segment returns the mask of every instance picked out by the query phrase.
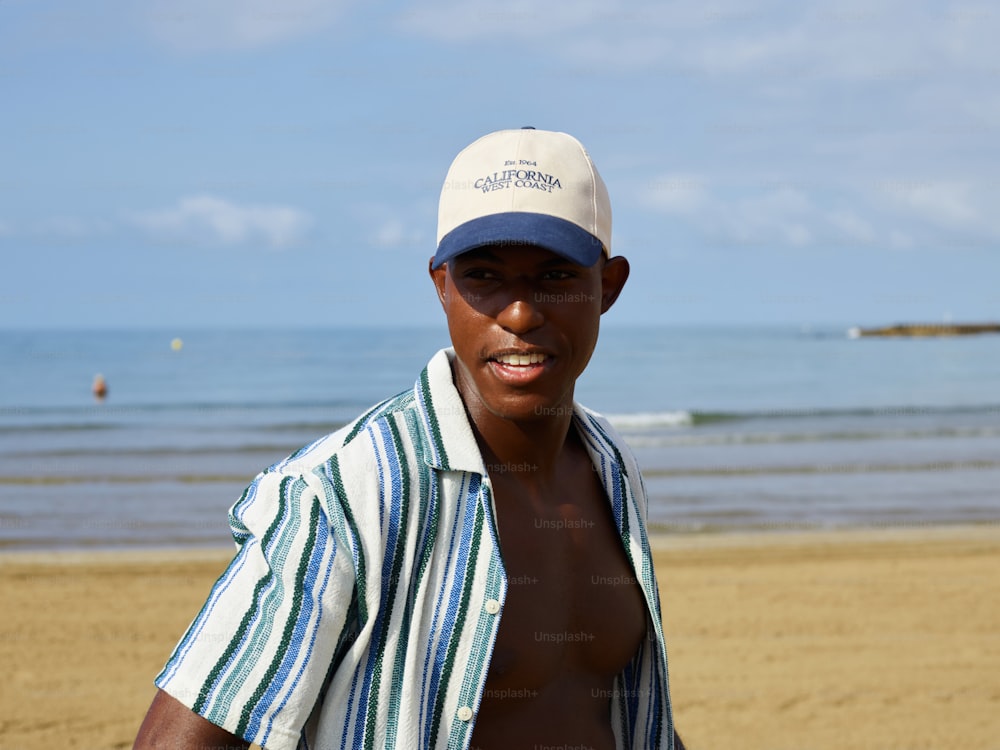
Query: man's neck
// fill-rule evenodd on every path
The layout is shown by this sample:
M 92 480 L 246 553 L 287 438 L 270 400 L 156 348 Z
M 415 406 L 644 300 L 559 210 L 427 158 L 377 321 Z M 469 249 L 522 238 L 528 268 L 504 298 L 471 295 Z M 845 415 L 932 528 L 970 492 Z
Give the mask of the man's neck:
M 572 388 L 564 393 L 557 404 L 551 404 L 542 409 L 535 409 L 532 415 L 520 418 L 499 413 L 487 406 L 469 378 L 464 377 L 457 365 L 453 365 L 454 381 L 462 400 L 488 472 L 494 478 L 501 474 L 514 478 L 526 488 L 534 485 L 538 489 L 557 483 L 560 472 L 567 470 L 586 453 L 576 432 L 573 428 L 574 405 Z
M 543 485 L 557 479 L 560 469 L 571 456 L 578 439 L 572 428 L 573 417 L 570 408 L 555 416 L 523 421 L 514 421 L 489 413 L 470 414 L 473 428 L 488 472 L 494 476 L 498 474 L 510 475 L 525 485 Z

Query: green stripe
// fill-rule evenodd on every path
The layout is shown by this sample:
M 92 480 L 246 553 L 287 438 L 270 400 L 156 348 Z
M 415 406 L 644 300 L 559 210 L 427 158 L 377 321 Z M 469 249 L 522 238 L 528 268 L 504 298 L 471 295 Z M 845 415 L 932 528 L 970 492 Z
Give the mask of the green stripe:
M 339 466 L 337 457 L 333 456 L 324 464 L 313 470 L 313 474 L 322 484 L 325 503 L 323 507 L 330 525 L 334 547 L 333 554 L 343 560 L 345 556 L 351 560 L 351 567 L 357 577 L 357 568 L 354 564 L 351 550 L 353 541 L 347 527 L 345 509 L 330 477 L 337 476 L 339 485 Z M 324 685 L 356 638 L 358 630 L 359 593 L 356 587 L 352 589 L 349 605 L 344 608 L 344 616 L 328 670 L 328 677 Z M 363 579 L 363 558 L 360 558 L 360 565 Z
M 380 418 L 383 412 L 398 412 L 406 409 L 414 400 L 412 389 L 402 392 L 374 406 L 355 420 L 352 429 L 347 433 L 342 442 L 343 447 L 349 443 L 368 426 L 373 419 Z
M 428 565 L 431 559 L 438 530 L 438 505 L 436 502 L 430 510 L 431 514 L 423 528 L 426 532 L 423 548 L 413 587 L 414 592 L 419 589 Z M 431 480 L 434 476 L 433 472 L 417 471 L 417 477 L 419 484 L 418 495 L 420 504 L 419 509 L 418 519 L 422 519 L 426 516 L 432 491 L 431 486 Z M 412 445 L 422 444 L 423 430 L 419 415 L 414 409 L 405 413 L 406 418 L 407 432 Z M 416 451 L 414 455 L 418 455 L 420 451 Z
M 396 593 L 401 578 L 400 573 L 405 557 L 406 530 L 408 526 L 409 499 L 409 472 L 397 425 L 394 420 L 385 420 L 390 431 L 397 459 L 404 458 L 400 462 L 401 481 L 400 532 L 394 548 L 389 590 L 383 599 L 386 604 L 372 680 L 369 692 L 369 702 L 366 709 L 367 715 L 364 746 L 369 749 L 374 747 L 375 732 L 383 664 L 387 640 L 389 636 L 392 613 L 396 602 Z M 402 636 L 399 640 L 399 648 L 405 653 L 405 648 L 408 638 Z M 407 631 L 408 623 L 404 623 L 402 630 Z M 392 726 L 391 722 L 388 728 L 391 732 Z
M 408 650 L 409 638 L 401 638 L 396 651 L 393 668 L 385 745 L 387 749 L 396 748 L 398 719 L 405 690 L 404 676 L 406 655 Z M 412 623 L 415 593 L 419 590 L 429 552 L 426 544 L 423 555 L 415 573 L 411 573 L 411 582 L 404 601 L 404 608 L 401 631 L 408 633 Z M 421 520 L 426 512 L 429 498 L 428 472 L 419 470 L 416 475 L 419 486 L 416 497 L 418 502 L 417 518 Z M 418 416 L 413 409 L 403 413 L 410 444 L 418 443 L 423 433 L 420 429 Z M 410 495 L 410 482 L 408 458 L 400 437 L 395 433 L 397 450 L 406 464 L 404 497 L 408 499 Z M 418 539 L 420 526 L 418 521 Z
M 279 573 L 275 576 L 268 576 L 274 579 L 275 584 L 263 599 L 260 618 L 255 627 L 249 630 L 250 640 L 240 653 L 236 664 L 232 667 L 220 688 L 218 702 L 211 715 L 219 718 L 228 715 L 234 702 L 238 699 L 247 679 L 256 667 L 259 656 L 271 641 L 273 632 L 278 625 L 275 616 L 286 596 L 285 570 L 293 544 L 299 535 L 302 524 L 301 507 L 302 490 L 309 487 L 302 477 L 293 477 L 294 481 L 283 480 L 282 485 L 284 489 L 281 496 L 288 495 L 288 522 L 281 527 L 279 536 L 270 555 L 271 569 Z
M 468 604 L 474 579 L 483 524 L 483 513 L 481 504 L 477 504 L 475 515 L 473 535 L 469 557 L 470 562 L 465 574 L 463 590 L 455 626 L 452 632 L 439 686 L 434 709 L 430 736 L 432 744 L 436 744 L 437 736 L 444 707 L 448 684 L 452 675 L 452 669 L 468 610 Z
M 340 506 L 352 535 L 355 540 L 361 540 L 358 526 L 350 508 L 350 503 L 340 473 L 338 455 L 333 455 L 328 463 L 335 494 L 340 500 Z M 366 566 L 363 548 L 359 543 L 356 568 L 356 582 L 355 589 L 358 593 L 357 597 L 358 607 L 358 620 L 359 628 L 363 626 L 368 618 L 367 602 L 364 594 L 367 590 Z
M 205 707 L 206 701 L 212 687 L 235 653 L 239 643 L 242 641 L 259 606 L 261 594 L 273 577 L 273 571 L 270 567 L 268 574 L 259 580 L 254 589 L 251 606 L 247 609 L 234 636 L 218 661 L 210 672 L 202 686 L 197 700 L 192 708 L 195 713 L 201 714 Z M 261 550 L 267 549 L 274 535 L 280 527 L 280 523 L 284 515 L 284 510 L 287 485 L 293 480 L 289 476 L 281 481 L 278 496 L 278 512 L 261 541 Z
M 473 644 L 459 696 L 460 705 L 474 706 L 478 697 L 480 687 L 485 684 L 483 676 L 488 666 L 487 662 L 492 650 L 492 644 L 488 634 L 495 629 L 495 616 L 480 612 Z M 499 594 L 504 571 L 498 554 L 491 557 L 486 579 L 485 596 L 497 599 Z M 449 747 L 459 747 L 463 745 L 465 736 L 470 728 L 469 722 L 454 722 L 449 739 Z
M 315 547 L 319 516 L 319 503 L 314 499 L 309 521 L 309 535 L 299 563 L 293 593 L 293 605 L 281 637 L 281 645 L 286 647 L 291 643 L 292 637 L 299 615 L 305 594 L 304 583 L 310 561 Z M 270 685 L 287 652 L 285 649 L 278 649 L 262 680 L 243 709 L 241 719 L 235 734 L 244 736 L 251 717 L 252 711 L 257 705 Z
M 428 371 L 426 368 L 421 372 L 420 379 L 420 386 L 426 408 L 427 417 L 432 438 L 436 449 L 439 455 L 438 460 L 444 470 L 449 470 L 449 464 L 436 412 L 433 403 L 429 381 Z
M 242 561 L 238 552 L 229 562 L 224 572 L 215 582 L 209 595 L 178 645 L 186 643 L 197 627 L 203 623 L 203 618 L 207 617 L 210 606 L 214 603 L 217 594 L 224 582 L 230 581 L 236 567 Z M 240 497 L 229 511 L 228 518 L 234 540 L 237 546 L 238 551 L 242 551 L 245 543 L 251 536 L 249 532 L 236 515 L 237 509 L 247 498 L 253 482 L 243 490 Z M 178 647 L 173 653 L 156 679 L 156 684 L 172 668 L 179 658 L 180 648 Z M 204 688 L 200 694 L 204 693 Z
M 371 416 L 395 400 L 393 397 L 374 406 L 355 420 L 354 426 L 344 439 L 341 444 L 345 445 L 352 441 L 367 425 Z

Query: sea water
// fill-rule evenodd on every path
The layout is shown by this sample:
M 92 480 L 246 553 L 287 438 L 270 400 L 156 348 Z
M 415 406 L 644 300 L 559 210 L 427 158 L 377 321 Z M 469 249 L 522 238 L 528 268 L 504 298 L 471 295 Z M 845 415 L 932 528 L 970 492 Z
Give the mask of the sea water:
M 591 364 L 576 388 L 578 400 L 608 416 L 636 452 L 650 497 L 649 518 L 653 529 L 683 532 L 1000 521 L 1000 336 L 917 339 L 849 339 L 843 327 L 622 328 L 606 327 Z M 313 439 L 335 429 L 378 401 L 410 387 L 432 353 L 449 342 L 445 328 L 227 331 L 0 331 L 0 549 L 203 545 L 228 544 L 227 509 L 257 472 Z M 96 374 L 104 375 L 110 391 L 100 402 L 90 392 Z

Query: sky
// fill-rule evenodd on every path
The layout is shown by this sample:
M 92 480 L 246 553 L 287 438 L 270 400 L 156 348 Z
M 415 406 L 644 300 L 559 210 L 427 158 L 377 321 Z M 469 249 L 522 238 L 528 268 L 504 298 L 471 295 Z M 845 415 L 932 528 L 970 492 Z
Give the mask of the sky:
M 605 325 L 852 325 L 1000 320 L 1000 7 L 984 2 L 553 2 L 434 0 L 420 4 L 306 0 L 0 1 L 0 328 L 240 328 L 437 325 L 443 318 L 425 269 L 435 245 L 437 200 L 450 160 L 467 144 L 491 130 L 529 126 L 570 132 L 584 143 L 609 187 L 614 212 L 613 253 L 629 257 L 633 275 Z

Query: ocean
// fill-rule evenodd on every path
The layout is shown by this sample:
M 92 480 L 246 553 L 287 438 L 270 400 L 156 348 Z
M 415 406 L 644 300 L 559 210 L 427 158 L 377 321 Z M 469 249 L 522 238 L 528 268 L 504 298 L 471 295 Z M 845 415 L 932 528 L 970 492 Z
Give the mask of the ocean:
M 578 400 L 610 417 L 636 452 L 649 490 L 651 528 L 677 533 L 1000 522 L 1000 336 L 917 339 L 850 339 L 844 327 L 732 327 L 605 328 L 594 359 L 577 388 Z M 441 329 L 26 331 L 0 331 L 0 550 L 221 546 L 230 543 L 226 511 L 257 472 L 385 398 L 409 387 L 432 354 L 449 340 Z M 98 402 L 90 387 L 98 372 L 106 378 L 108 395 Z

